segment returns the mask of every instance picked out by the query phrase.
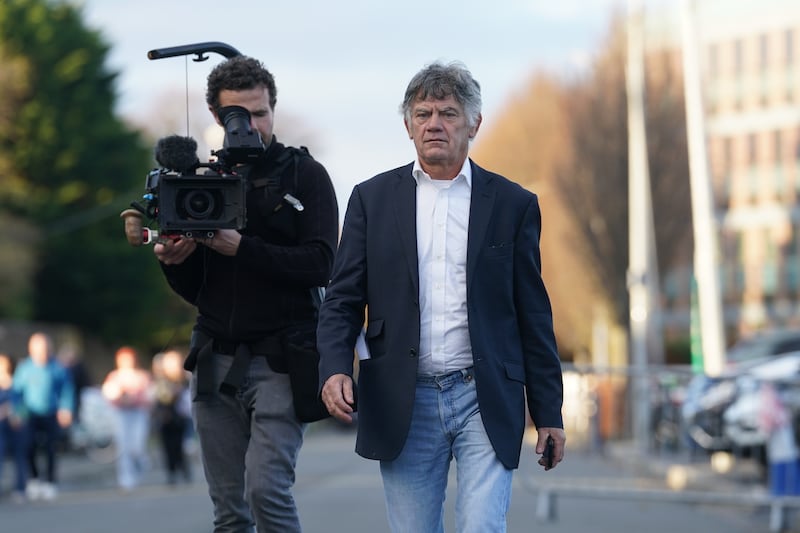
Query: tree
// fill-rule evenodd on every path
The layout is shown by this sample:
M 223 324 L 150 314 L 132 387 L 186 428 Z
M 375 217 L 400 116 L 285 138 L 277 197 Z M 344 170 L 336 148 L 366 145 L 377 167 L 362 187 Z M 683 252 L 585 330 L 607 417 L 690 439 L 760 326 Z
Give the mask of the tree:
M 0 96 L 0 171 L 4 172 L 0 192 L 0 210 L 38 228 L 38 240 L 33 241 L 38 261 L 32 273 L 31 305 L 24 318 L 73 324 L 90 333 L 109 340 L 131 342 L 156 333 L 166 324 L 182 318 L 162 316 L 168 292 L 151 253 L 130 247 L 124 239 L 118 213 L 142 193 L 145 173 L 151 166 L 151 157 L 140 136 L 114 115 L 115 75 L 104 66 L 108 50 L 99 33 L 83 26 L 81 9 L 61 0 L 6 0 L 0 8 L 0 79 L 14 79 L 12 90 Z M 2 299 L 0 309 L 8 314 L 12 302 Z
M 575 157 L 557 173 L 556 180 L 590 247 L 592 260 L 603 280 L 618 323 L 627 325 L 628 303 L 626 274 L 628 263 L 628 220 L 627 99 L 624 68 L 626 51 L 624 25 L 616 21 L 606 45 L 598 57 L 588 78 L 568 88 L 572 144 Z M 659 272 L 663 274 L 691 257 L 691 211 L 686 136 L 681 79 L 669 56 L 664 54 L 651 55 L 647 57 L 646 122 L 649 168 L 651 181 Z
M 559 344 L 570 352 L 590 349 L 594 315 L 607 313 L 613 323 L 627 328 L 628 207 L 627 112 L 625 75 L 625 27 L 618 21 L 612 24 L 607 42 L 601 47 L 586 76 L 570 81 L 559 81 L 542 73 L 533 78 L 528 88 L 509 103 L 492 132 L 484 132 L 472 155 L 539 194 L 543 214 L 542 245 L 543 275 L 550 289 Z M 658 261 L 661 277 L 672 268 L 686 265 L 691 259 L 691 216 L 682 87 L 679 72 L 668 54 L 648 56 L 646 118 Z
M 490 130 L 482 130 L 471 153 L 473 159 L 521 184 L 538 195 L 543 220 L 541 242 L 542 274 L 550 293 L 559 348 L 563 356 L 571 359 L 573 354 L 588 350 L 589 346 L 592 306 L 589 302 L 598 302 L 604 295 L 594 271 L 587 267 L 591 258 L 585 240 L 561 196 L 561 191 L 552 178 L 572 157 L 572 146 L 570 140 L 570 126 L 563 84 L 545 73 L 536 73 L 521 91 L 510 99 Z

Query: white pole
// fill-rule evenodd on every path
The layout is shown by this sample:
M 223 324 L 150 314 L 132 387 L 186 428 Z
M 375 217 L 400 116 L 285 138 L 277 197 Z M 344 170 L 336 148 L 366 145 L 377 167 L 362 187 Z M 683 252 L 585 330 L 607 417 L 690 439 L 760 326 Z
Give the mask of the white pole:
M 694 6 L 692 0 L 682 0 L 682 27 L 684 83 L 693 221 L 694 237 L 694 265 L 698 291 L 698 301 L 703 359 L 705 373 L 712 376 L 719 375 L 725 366 L 725 347 L 721 300 L 717 267 L 718 244 L 712 192 L 708 171 L 705 130 L 705 117 L 703 108 L 701 82 L 694 19 Z
M 648 365 L 648 333 L 651 315 L 650 286 L 654 273 L 652 266 L 652 207 L 647 156 L 644 110 L 644 61 L 643 38 L 643 10 L 638 0 L 629 0 L 627 23 L 627 61 L 626 74 L 627 94 L 629 189 L 629 259 L 628 274 L 631 362 L 633 369 L 633 385 L 632 406 L 634 439 L 640 451 L 646 451 L 649 440 L 649 429 L 650 407 L 647 369 Z

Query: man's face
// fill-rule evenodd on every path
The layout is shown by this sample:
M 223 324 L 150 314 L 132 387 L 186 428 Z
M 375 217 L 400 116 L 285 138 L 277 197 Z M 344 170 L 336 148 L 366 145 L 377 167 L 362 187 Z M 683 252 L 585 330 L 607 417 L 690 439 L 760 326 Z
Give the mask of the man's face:
M 431 98 L 414 101 L 411 108 L 410 120 L 404 119 L 405 125 L 409 135 L 413 141 L 419 158 L 423 168 L 436 166 L 443 167 L 460 166 L 467 157 L 470 141 L 476 134 L 481 121 L 480 116 L 473 127 L 469 126 L 467 117 L 462 105 L 451 95 L 441 100 Z
M 48 362 L 50 347 L 49 339 L 44 334 L 36 333 L 29 338 L 28 349 L 31 359 L 37 366 L 44 366 Z
M 269 143 L 272 138 L 273 132 L 274 115 L 269 103 L 270 99 L 269 90 L 265 87 L 258 87 L 239 91 L 229 90 L 221 90 L 219 96 L 219 102 L 221 107 L 234 105 L 243 107 L 249 111 L 251 115 L 251 126 L 259 132 L 264 142 Z M 218 124 L 222 125 L 214 109 L 211 109 Z

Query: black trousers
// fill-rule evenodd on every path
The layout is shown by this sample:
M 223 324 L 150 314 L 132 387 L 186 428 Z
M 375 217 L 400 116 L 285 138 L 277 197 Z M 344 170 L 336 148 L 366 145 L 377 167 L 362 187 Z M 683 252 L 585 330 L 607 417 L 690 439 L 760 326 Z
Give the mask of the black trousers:
M 44 449 L 46 460 L 46 481 L 56 483 L 56 448 L 60 435 L 60 428 L 55 414 L 47 415 L 38 415 L 30 414 L 26 425 L 26 441 L 28 449 L 28 462 L 31 478 L 41 479 L 37 458 L 40 450 Z
M 159 429 L 168 480 L 170 482 L 176 481 L 176 474 L 181 473 L 187 481 L 191 475 L 188 462 L 184 450 L 184 441 L 188 427 L 188 420 L 182 417 L 176 417 L 162 424 Z

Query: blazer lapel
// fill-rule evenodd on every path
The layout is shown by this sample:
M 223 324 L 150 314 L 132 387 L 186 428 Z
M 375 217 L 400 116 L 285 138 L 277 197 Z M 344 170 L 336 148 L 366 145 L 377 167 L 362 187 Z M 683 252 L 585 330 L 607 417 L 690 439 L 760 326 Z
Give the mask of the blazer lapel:
M 491 216 L 495 198 L 496 191 L 490 175 L 470 160 L 472 167 L 472 187 L 467 249 L 467 286 L 471 284 L 477 261 Z
M 395 185 L 395 201 L 393 202 L 398 232 L 400 236 L 400 248 L 407 263 L 413 283 L 415 295 L 419 293 L 419 275 L 416 230 L 416 183 L 411 174 L 413 164 L 398 169 L 398 176 Z

